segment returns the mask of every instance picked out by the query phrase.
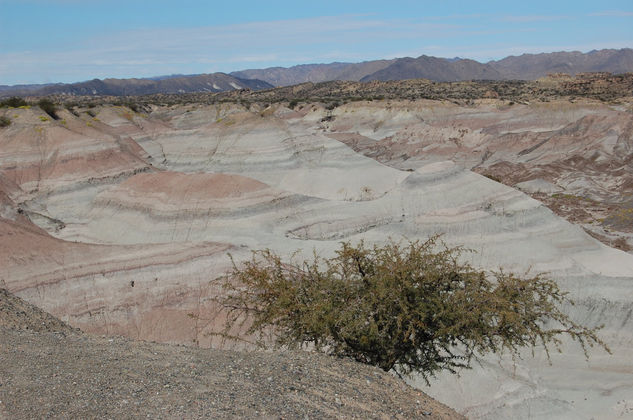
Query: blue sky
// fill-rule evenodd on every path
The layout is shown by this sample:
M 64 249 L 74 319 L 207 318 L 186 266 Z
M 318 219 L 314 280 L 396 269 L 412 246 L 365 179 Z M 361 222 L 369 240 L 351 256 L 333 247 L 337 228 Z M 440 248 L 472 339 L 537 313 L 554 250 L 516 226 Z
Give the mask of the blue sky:
M 270 1 L 228 0 L 221 1 L 175 0 L 141 1 L 127 0 L 0 0 L 0 84 L 70 82 L 109 77 L 146 77 L 158 75 L 222 72 L 253 68 L 339 61 L 355 62 L 374 59 L 425 55 L 472 58 L 484 62 L 510 55 L 567 50 L 589 51 L 593 49 L 633 47 L 633 5 L 632 1 L 467 1 L 380 1 L 366 0 Z

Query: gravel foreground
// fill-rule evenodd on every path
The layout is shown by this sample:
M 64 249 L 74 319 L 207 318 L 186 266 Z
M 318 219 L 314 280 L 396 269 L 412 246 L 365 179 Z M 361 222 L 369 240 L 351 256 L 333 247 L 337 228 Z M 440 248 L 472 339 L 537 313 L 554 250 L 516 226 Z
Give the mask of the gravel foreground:
M 242 352 L 202 349 L 128 340 L 120 337 L 98 337 L 86 335 L 0 289 L 0 419 L 64 418 L 270 418 L 281 419 L 308 418 L 453 419 L 464 418 L 457 413 L 381 370 L 354 362 L 306 352 Z

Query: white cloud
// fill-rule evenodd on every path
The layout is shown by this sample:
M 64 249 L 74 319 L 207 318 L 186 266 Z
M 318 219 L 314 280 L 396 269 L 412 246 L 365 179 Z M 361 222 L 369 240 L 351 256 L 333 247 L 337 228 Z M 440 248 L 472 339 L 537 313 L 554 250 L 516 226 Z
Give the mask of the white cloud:
M 284 65 L 315 62 L 381 58 L 390 52 L 384 47 L 406 43 L 416 43 L 420 38 L 457 37 L 466 30 L 460 26 L 409 20 L 379 20 L 370 16 L 346 15 L 291 20 L 260 22 L 192 28 L 179 28 L 143 29 L 101 35 L 65 46 L 63 51 L 47 51 L 35 53 L 0 53 L 0 81 L 29 82 L 46 77 L 64 81 L 75 81 L 78 74 L 85 74 L 81 78 L 145 76 L 171 73 L 229 71 L 276 62 Z M 384 45 L 382 50 L 376 49 L 378 44 Z

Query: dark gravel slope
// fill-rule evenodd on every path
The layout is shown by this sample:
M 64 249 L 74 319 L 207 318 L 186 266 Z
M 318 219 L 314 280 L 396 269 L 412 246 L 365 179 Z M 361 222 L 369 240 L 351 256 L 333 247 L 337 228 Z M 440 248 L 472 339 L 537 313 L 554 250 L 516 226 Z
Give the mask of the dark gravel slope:
M 392 376 L 369 366 L 308 352 L 238 352 L 192 348 L 85 335 L 61 323 L 42 321 L 40 311 L 4 292 L 1 296 L 0 315 L 1 320 L 12 318 L 11 322 L 0 321 L 0 418 L 13 419 L 52 418 L 280 418 L 353 418 L 446 419 L 461 418 L 458 414 Z M 20 306 L 22 314 L 18 317 L 5 309 Z M 25 325 L 40 325 L 39 331 Z M 31 313 L 37 318 L 28 320 Z

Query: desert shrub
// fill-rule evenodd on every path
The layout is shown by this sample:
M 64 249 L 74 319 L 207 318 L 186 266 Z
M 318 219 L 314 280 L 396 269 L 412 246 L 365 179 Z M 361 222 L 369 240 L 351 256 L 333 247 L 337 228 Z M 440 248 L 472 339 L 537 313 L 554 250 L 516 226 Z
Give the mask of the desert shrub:
M 9 98 L 4 100 L 0 102 L 0 107 L 10 107 L 17 108 L 23 106 L 27 106 L 28 104 L 23 98 L 17 97 L 11 97 Z
M 140 105 L 136 103 L 129 103 L 128 106 L 131 110 L 137 113 L 141 112 L 142 110 Z
M 10 125 L 11 123 L 11 119 L 5 116 L 0 116 L 0 128 L 6 127 Z
M 226 296 L 220 300 L 228 314 L 225 335 L 230 328 L 249 325 L 248 332 L 263 342 L 272 338 L 277 345 L 298 348 L 306 345 L 329 354 L 353 358 L 358 361 L 402 374 L 418 372 L 426 379 L 443 369 L 453 372 L 460 368 L 468 368 L 479 355 L 508 351 L 515 357 L 522 347 L 544 345 L 548 355 L 550 347 L 559 348 L 561 335 L 566 334 L 579 343 L 587 356 L 587 347 L 597 344 L 609 351 L 593 330 L 577 324 L 559 309 L 559 305 L 570 301 L 553 280 L 541 275 L 525 277 L 503 272 L 486 273 L 458 261 L 463 249 L 441 246 L 437 236 L 424 242 L 414 241 L 403 245 L 392 242 L 384 246 L 366 247 L 362 242 L 356 246 L 344 242 L 333 258 L 324 260 L 316 255 L 310 260 L 294 263 L 285 262 L 271 250 L 255 251 L 251 260 L 239 265 L 234 263 L 232 273 L 223 280 Z
M 136 102 L 129 100 L 123 100 L 125 101 L 120 101 L 116 103 L 117 105 L 126 107 L 136 113 L 140 113 L 142 111 L 142 107 Z
M 81 116 L 80 115 L 76 108 L 79 107 L 79 103 L 75 102 L 68 102 L 64 104 L 64 107 L 70 112 L 77 117 Z
M 623 237 L 619 237 L 614 241 L 613 242 L 613 247 L 624 251 L 628 251 L 632 249 L 630 247 L 628 244 L 627 240 Z
M 44 98 L 37 102 L 38 106 L 51 117 L 56 120 L 60 118 L 56 115 L 57 107 L 51 100 Z

